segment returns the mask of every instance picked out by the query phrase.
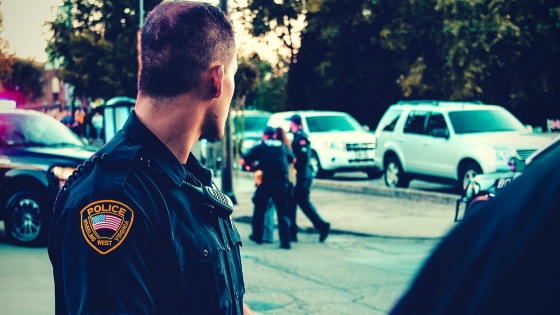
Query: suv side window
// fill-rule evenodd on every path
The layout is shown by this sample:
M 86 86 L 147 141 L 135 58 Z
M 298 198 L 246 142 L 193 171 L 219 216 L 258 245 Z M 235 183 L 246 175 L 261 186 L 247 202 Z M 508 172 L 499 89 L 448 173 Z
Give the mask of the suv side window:
M 380 124 L 382 129 L 380 130 L 385 131 L 392 132 L 394 129 L 399 119 L 402 112 L 402 110 L 392 110 L 385 114 Z
M 433 131 L 436 129 L 445 129 L 447 135 L 449 135 L 449 131 L 443 115 L 440 113 L 432 112 L 429 117 L 426 130 L 428 135 L 433 136 Z
M 424 135 L 425 133 L 425 124 L 426 120 L 427 112 L 423 111 L 414 111 L 409 113 L 409 115 L 405 124 L 403 132 L 405 133 L 418 134 Z

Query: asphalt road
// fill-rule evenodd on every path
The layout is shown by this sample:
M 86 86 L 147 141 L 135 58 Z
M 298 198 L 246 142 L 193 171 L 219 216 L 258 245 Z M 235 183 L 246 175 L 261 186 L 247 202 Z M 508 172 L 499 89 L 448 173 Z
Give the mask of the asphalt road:
M 293 244 L 292 250 L 288 251 L 279 249 L 279 243 L 258 245 L 249 240 L 250 225 L 236 222 L 243 240 L 242 257 L 246 290 L 245 301 L 257 314 L 386 314 L 406 289 L 438 240 L 423 240 L 393 239 L 344 235 L 330 235 L 324 244 L 319 243 L 317 234 L 300 233 L 299 242 Z M 32 315 L 54 314 L 54 298 L 51 266 L 45 248 L 21 248 L 7 243 L 5 236 L 0 236 L 0 314 Z

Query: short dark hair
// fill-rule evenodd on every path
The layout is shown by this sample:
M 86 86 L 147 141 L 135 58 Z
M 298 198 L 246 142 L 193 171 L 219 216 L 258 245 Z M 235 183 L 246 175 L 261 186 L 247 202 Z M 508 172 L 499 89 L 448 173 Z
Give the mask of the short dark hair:
M 148 14 L 141 35 L 141 53 L 142 67 L 139 79 L 138 88 L 142 93 L 154 98 L 171 97 L 186 93 L 193 89 L 209 66 L 211 62 L 217 61 L 222 62 L 227 66 L 235 54 L 235 43 L 233 27 L 226 15 L 218 8 L 208 3 L 187 1 L 162 2 Z

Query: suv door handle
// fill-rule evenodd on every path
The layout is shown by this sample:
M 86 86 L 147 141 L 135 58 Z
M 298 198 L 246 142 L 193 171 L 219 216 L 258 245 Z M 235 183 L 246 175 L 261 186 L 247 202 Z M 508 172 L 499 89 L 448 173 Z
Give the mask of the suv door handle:
M 431 141 L 427 140 L 426 141 L 425 140 L 423 144 L 426 146 L 430 146 L 431 145 Z
M 399 142 L 405 142 L 405 141 L 404 137 L 398 137 L 397 140 Z

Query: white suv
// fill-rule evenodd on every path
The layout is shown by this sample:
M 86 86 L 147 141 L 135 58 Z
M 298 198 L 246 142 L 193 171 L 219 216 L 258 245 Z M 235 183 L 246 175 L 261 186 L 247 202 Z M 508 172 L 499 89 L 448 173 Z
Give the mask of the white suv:
M 290 125 L 289 118 L 295 114 L 301 115 L 303 130 L 309 137 L 311 143 L 312 155 L 309 163 L 313 171 L 313 175 L 319 178 L 323 178 L 334 175 L 334 172 L 362 171 L 367 173 L 369 177 L 378 177 L 379 172 L 374 168 L 375 164 L 374 150 L 376 143 L 375 136 L 369 132 L 347 113 L 326 111 L 294 111 L 273 114 L 268 121 L 268 125 L 276 128 L 281 127 L 288 132 Z M 289 137 L 294 136 L 289 133 Z
M 528 132 L 524 125 L 503 107 L 478 103 L 425 101 L 401 101 L 389 108 L 382 118 L 375 132 L 378 145 L 375 153 L 378 159 L 378 166 L 384 173 L 386 185 L 390 187 L 408 187 L 410 179 L 417 179 L 458 184 L 465 189 L 469 180 L 478 174 L 510 170 L 508 163 L 511 157 L 517 157 L 523 160 L 549 141 L 548 137 L 538 136 Z

